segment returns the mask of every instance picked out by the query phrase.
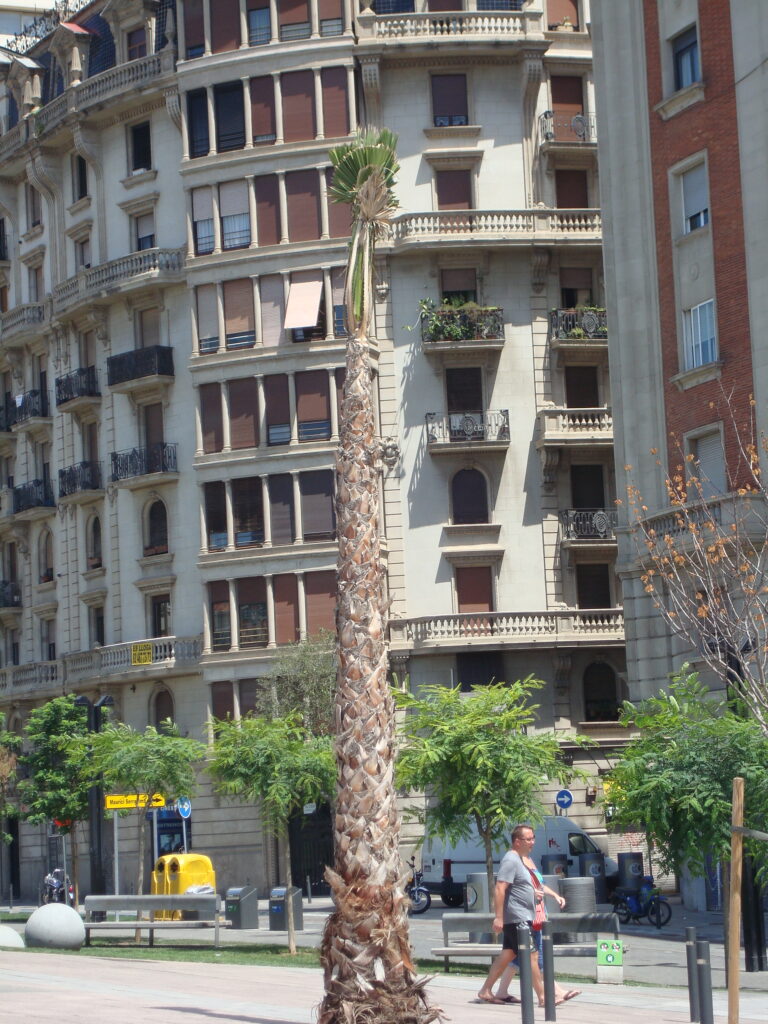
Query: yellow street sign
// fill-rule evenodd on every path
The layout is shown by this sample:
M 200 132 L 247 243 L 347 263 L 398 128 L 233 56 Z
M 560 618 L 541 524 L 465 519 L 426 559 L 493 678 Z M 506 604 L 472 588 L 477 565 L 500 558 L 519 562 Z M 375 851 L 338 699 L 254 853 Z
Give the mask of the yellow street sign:
M 105 794 L 104 800 L 106 810 L 116 810 L 142 808 L 147 806 L 148 802 L 147 796 L 143 794 Z M 154 808 L 164 807 L 166 802 L 164 797 L 159 794 L 154 794 L 148 805 Z

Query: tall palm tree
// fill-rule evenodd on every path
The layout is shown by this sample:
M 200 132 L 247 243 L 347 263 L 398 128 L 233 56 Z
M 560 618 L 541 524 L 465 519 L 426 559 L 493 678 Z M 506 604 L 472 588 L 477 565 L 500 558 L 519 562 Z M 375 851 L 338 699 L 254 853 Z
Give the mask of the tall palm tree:
M 375 435 L 368 337 L 372 306 L 374 248 L 397 205 L 393 190 L 397 171 L 396 138 L 388 129 L 361 129 L 355 142 L 333 149 L 329 155 L 335 169 L 330 198 L 352 206 L 352 231 L 345 289 L 348 340 L 337 461 L 338 599 L 337 618 L 338 654 L 335 726 L 338 774 L 334 829 L 335 865 L 326 870 L 337 908 L 326 924 L 322 947 L 326 989 L 318 1024 L 425 1024 L 440 1017 L 440 1011 L 428 1008 L 422 982 L 416 982 L 408 935 L 407 906 L 399 848 L 399 820 L 393 774 L 395 737 L 394 709 L 387 676 L 385 575 L 380 556 L 379 509 L 380 442 Z

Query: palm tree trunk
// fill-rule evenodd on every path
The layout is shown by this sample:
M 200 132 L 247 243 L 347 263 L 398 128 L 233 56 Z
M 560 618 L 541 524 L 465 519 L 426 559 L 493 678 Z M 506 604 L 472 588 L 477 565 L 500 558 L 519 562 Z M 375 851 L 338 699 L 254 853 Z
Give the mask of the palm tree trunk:
M 337 467 L 337 524 L 339 543 L 337 692 L 336 697 L 336 751 L 339 771 L 334 825 L 335 869 L 325 871 L 337 907 L 327 923 L 321 947 L 326 989 L 318 1024 L 426 1024 L 441 1017 L 440 1010 L 427 1006 L 423 981 L 416 981 L 409 942 L 403 868 L 399 852 L 399 814 L 393 777 L 395 745 L 394 708 L 387 676 L 385 577 L 380 555 L 378 484 L 379 480 L 379 449 L 374 430 L 371 372 L 364 324 L 348 342 Z

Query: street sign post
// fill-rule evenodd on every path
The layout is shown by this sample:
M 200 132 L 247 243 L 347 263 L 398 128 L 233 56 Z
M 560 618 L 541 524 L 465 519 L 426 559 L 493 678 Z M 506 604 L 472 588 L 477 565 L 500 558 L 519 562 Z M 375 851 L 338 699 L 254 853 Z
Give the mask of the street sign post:
M 161 807 L 165 806 L 165 798 L 159 794 L 153 794 L 150 802 L 145 794 L 105 794 L 104 801 L 105 810 L 123 810 L 132 809 L 149 806 L 153 808 Z
M 183 847 L 185 854 L 187 851 L 187 833 L 186 822 L 191 816 L 192 807 L 190 798 L 186 797 L 178 797 L 176 803 L 176 809 L 182 820 Z
M 564 811 L 569 809 L 573 802 L 573 795 L 568 789 L 563 789 L 556 794 L 555 801 L 557 807 Z

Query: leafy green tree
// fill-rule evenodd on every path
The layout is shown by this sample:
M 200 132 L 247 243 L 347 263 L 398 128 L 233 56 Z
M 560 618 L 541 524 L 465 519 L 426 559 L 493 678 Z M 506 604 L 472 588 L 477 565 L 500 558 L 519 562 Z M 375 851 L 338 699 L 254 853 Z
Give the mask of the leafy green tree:
M 79 897 L 79 872 L 77 826 L 89 818 L 89 779 L 86 772 L 89 740 L 87 709 L 76 704 L 73 694 L 55 698 L 31 711 L 26 726 L 28 750 L 18 758 L 26 776 L 18 782 L 22 818 L 34 824 L 58 821 L 61 834 L 69 835 L 71 871 L 77 901 Z M 79 746 L 76 752 L 72 747 L 73 739 Z
M 287 887 L 292 885 L 290 844 L 288 834 L 288 821 L 307 804 L 331 799 L 336 781 L 335 762 L 330 738 L 311 736 L 297 712 L 282 718 L 247 717 L 239 721 L 215 721 L 213 755 L 208 767 L 218 789 L 224 795 L 260 804 L 266 827 L 277 837 L 283 839 L 283 871 Z M 291 954 L 297 953 L 292 905 L 289 900 L 287 906 L 289 949 Z
M 551 732 L 528 732 L 536 720 L 537 705 L 531 702 L 532 693 L 545 683 L 530 676 L 521 681 L 472 687 L 471 695 L 462 694 L 459 687 L 425 685 L 416 693 L 395 691 L 396 704 L 406 712 L 401 731 L 401 747 L 396 766 L 397 782 L 403 789 L 428 793 L 430 807 L 412 806 L 408 813 L 425 821 L 426 836 L 439 836 L 452 842 L 468 838 L 473 824 L 484 845 L 489 894 L 493 892 L 493 852 L 506 840 L 515 824 L 522 822 L 540 823 L 546 812 L 541 797 L 543 784 L 556 780 L 561 786 L 582 773 L 564 763 L 557 737 Z
M 180 735 L 176 725 L 168 720 L 158 729 L 150 725 L 140 732 L 123 723 L 109 724 L 101 732 L 92 734 L 88 739 L 88 747 L 79 739 L 69 746 L 72 753 L 81 757 L 89 784 L 101 784 L 111 792 L 137 794 L 144 799 L 146 805 L 137 807 L 135 812 L 138 834 L 137 894 L 144 892 L 144 864 L 146 844 L 145 814 L 155 793 L 170 801 L 182 796 L 191 796 L 196 787 L 195 765 L 206 755 L 206 747 L 197 741 Z
M 11 843 L 12 836 L 6 831 L 8 818 L 17 814 L 17 808 L 15 800 L 17 763 L 22 741 L 20 736 L 6 730 L 6 716 L 0 711 L 0 843 Z
M 265 712 L 269 711 L 276 717 L 283 717 L 295 711 L 299 712 L 308 731 L 315 736 L 328 736 L 333 734 L 333 702 L 336 672 L 335 649 L 335 637 L 330 631 L 322 630 L 317 634 L 309 637 L 299 643 L 279 648 L 277 652 L 273 669 L 267 679 L 270 685 L 271 698 Z
M 758 720 L 736 714 L 729 702 L 711 699 L 696 674 L 685 664 L 668 689 L 636 705 L 625 702 L 620 721 L 639 730 L 639 735 L 629 743 L 607 779 L 607 798 L 615 808 L 614 823 L 621 827 L 643 826 L 664 871 L 679 873 L 686 865 L 694 875 L 703 875 L 708 854 L 721 861 L 730 858 L 732 782 L 737 775 L 745 779 L 745 821 L 748 826 L 763 831 L 768 823 L 768 740 Z M 765 864 L 768 857 L 766 844 L 746 841 L 755 857 Z

